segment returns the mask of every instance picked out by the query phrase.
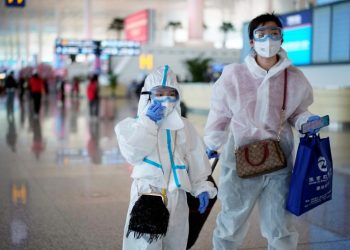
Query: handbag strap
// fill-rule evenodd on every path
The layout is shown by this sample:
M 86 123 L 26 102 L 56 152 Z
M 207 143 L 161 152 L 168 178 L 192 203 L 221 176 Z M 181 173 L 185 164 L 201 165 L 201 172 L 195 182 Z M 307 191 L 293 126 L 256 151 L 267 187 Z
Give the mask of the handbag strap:
M 277 141 L 280 141 L 280 135 L 282 130 L 284 118 L 285 118 L 285 108 L 286 104 L 287 88 L 288 81 L 287 74 L 287 67 L 284 71 L 284 89 L 283 98 L 283 102 L 281 110 L 280 120 L 278 132 L 277 137 Z

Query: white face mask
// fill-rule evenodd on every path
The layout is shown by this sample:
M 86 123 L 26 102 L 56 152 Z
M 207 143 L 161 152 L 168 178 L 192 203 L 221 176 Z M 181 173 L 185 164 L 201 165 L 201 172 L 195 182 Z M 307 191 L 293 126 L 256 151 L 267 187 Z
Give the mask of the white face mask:
M 166 102 L 162 102 L 162 106 L 164 106 L 165 107 L 164 112 L 164 117 L 166 117 L 175 109 L 176 105 L 177 102 L 172 102 L 164 101 Z
M 273 40 L 269 38 L 264 41 L 255 41 L 254 44 L 254 48 L 257 54 L 261 56 L 262 57 L 269 58 L 274 56 L 279 52 L 281 45 L 281 40 Z

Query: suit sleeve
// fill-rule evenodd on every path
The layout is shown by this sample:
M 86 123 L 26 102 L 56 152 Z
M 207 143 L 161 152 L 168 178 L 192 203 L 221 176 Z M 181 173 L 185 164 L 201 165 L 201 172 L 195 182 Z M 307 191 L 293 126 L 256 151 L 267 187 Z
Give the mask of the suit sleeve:
M 127 118 L 118 123 L 115 128 L 115 132 L 117 136 L 117 139 L 121 153 L 129 163 L 134 165 L 138 163 L 142 162 L 145 157 L 152 153 L 155 148 L 156 148 L 158 135 L 158 126 L 151 120 L 147 116 L 143 116 L 143 115 L 136 119 L 131 118 Z
M 306 123 L 308 118 L 313 115 L 308 109 L 309 107 L 313 102 L 313 91 L 312 87 L 302 72 L 299 71 L 299 83 L 301 83 L 302 84 L 297 87 L 299 87 L 299 91 L 298 91 L 302 97 L 300 98 L 300 102 L 299 104 L 293 113 L 288 119 L 291 125 L 295 127 L 298 131 L 301 130 L 301 125 L 305 123 Z
M 205 148 L 202 140 L 198 134 L 193 126 L 186 121 L 187 130 L 188 146 L 189 144 L 188 151 L 186 157 L 189 167 L 189 175 L 191 182 L 192 190 L 191 194 L 196 197 L 203 192 L 208 192 L 210 198 L 215 198 L 217 191 L 212 182 L 206 180 L 211 173 L 211 169 L 209 161 L 205 152 Z
M 229 79 L 229 74 L 228 70 L 224 70 L 221 76 L 214 85 L 213 88 L 210 104 L 210 109 L 207 121 L 205 128 L 205 132 L 204 141 L 207 147 L 212 150 L 218 150 L 226 141 L 228 137 L 228 130 L 227 128 L 230 122 L 232 115 L 227 102 L 227 91 L 225 88 L 225 84 Z

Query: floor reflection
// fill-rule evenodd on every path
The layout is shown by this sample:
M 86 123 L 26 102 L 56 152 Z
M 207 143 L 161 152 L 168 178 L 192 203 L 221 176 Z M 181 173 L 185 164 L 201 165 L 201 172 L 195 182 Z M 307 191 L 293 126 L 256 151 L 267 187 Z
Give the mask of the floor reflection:
M 93 120 L 89 122 L 89 134 L 90 132 L 89 138 L 87 144 L 87 151 L 91 161 L 94 164 L 100 164 L 101 162 L 101 151 L 99 143 L 100 135 L 100 130 L 99 132 L 100 125 L 99 127 L 99 122 L 95 120 Z
M 28 185 L 26 181 L 13 181 L 11 184 L 11 217 L 10 228 L 11 242 L 13 246 L 20 246 L 24 244 L 28 237 L 29 232 L 25 217 L 29 199 L 29 190 Z
M 70 133 L 74 134 L 77 133 L 78 127 L 78 123 L 77 123 L 79 115 L 80 103 L 79 99 L 72 99 L 71 103 L 70 112 L 70 124 L 69 129 Z
M 55 122 L 56 132 L 56 136 L 58 140 L 63 140 L 65 137 L 66 132 L 65 131 L 65 125 L 66 109 L 64 105 L 63 106 L 57 107 L 56 111 Z
M 40 155 L 44 152 L 45 148 L 45 142 L 42 135 L 42 131 L 40 119 L 36 118 L 33 118 L 31 122 L 33 134 L 32 146 L 31 147 L 32 151 L 34 154 L 37 160 L 41 159 L 40 158 Z
M 8 117 L 8 128 L 6 136 L 6 140 L 7 144 L 12 151 L 12 152 L 16 152 L 17 135 L 16 128 L 15 118 L 13 115 L 10 117 Z
M 304 218 L 309 222 L 322 228 L 326 228 L 332 232 L 344 237 L 350 238 L 350 219 L 347 217 L 349 213 L 350 209 L 350 203 L 348 202 L 350 199 L 350 189 L 349 176 L 343 175 L 335 172 L 333 179 L 333 189 L 332 200 L 321 206 L 305 214 Z
M 126 163 L 119 150 L 114 130 L 116 123 L 126 117 L 135 117 L 137 110 L 137 100 L 102 98 L 99 119 L 90 119 L 88 113 L 88 104 L 84 98 L 66 98 L 65 105 L 58 105 L 55 95 L 42 101 L 44 106 L 39 117 L 34 118 L 31 104 L 26 97 L 22 103 L 15 100 L 13 110 L 13 119 L 8 119 L 8 112 L 6 108 L 6 99 L 0 98 L 0 136 L 0 160 L 0 249 L 121 249 L 122 233 L 128 206 L 132 166 Z M 332 200 L 300 217 L 294 217 L 300 236 L 298 250 L 317 249 L 350 249 L 350 222 L 349 218 L 350 204 L 350 130 L 324 130 L 322 137 L 330 136 L 334 166 L 333 195 Z M 221 207 L 218 201 L 212 211 L 196 244 L 191 250 L 204 250 L 211 249 L 211 239 L 216 217 Z M 266 249 L 266 242 L 261 236 L 258 223 L 258 213 L 252 217 L 250 230 L 241 249 Z M 188 118 L 202 135 L 206 117 L 190 111 Z M 220 170 L 219 165 L 213 176 L 218 184 Z

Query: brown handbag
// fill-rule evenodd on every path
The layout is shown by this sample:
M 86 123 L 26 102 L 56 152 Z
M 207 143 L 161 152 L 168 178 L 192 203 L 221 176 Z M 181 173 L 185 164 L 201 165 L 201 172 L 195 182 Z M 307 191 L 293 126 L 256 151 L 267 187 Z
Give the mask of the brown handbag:
M 286 167 L 286 159 L 281 147 L 279 144 L 281 131 L 285 113 L 285 103 L 287 87 L 287 69 L 285 69 L 284 76 L 284 90 L 283 103 L 281 111 L 280 124 L 277 137 L 277 140 L 271 139 L 267 139 L 244 145 L 239 147 L 235 150 L 236 162 L 236 167 L 237 175 L 242 178 L 248 178 L 257 176 L 276 171 Z

